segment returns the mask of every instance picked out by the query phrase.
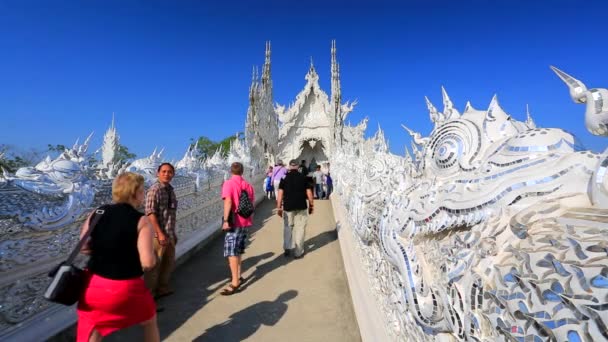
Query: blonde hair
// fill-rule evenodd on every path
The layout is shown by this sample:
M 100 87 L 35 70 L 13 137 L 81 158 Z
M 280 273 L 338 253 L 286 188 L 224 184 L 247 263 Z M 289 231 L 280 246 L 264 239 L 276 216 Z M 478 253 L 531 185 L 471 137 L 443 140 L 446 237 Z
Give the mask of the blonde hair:
M 130 172 L 126 172 L 119 175 L 114 179 L 112 187 L 112 198 L 115 203 L 130 203 L 136 195 L 139 188 L 144 186 L 144 177 L 138 174 Z

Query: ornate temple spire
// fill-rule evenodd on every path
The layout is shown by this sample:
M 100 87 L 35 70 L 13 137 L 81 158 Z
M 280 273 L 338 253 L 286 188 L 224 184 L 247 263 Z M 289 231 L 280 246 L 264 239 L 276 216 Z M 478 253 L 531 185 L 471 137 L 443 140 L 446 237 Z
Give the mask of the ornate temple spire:
M 342 134 L 341 129 L 343 122 L 344 118 L 342 114 L 341 107 L 341 89 L 340 78 L 339 65 L 337 61 L 336 51 L 337 53 L 336 45 L 336 41 L 332 39 L 331 48 L 331 96 L 332 106 L 334 113 L 334 139 L 339 138 L 341 139 Z
M 270 41 L 267 41 L 266 43 L 265 60 L 262 77 L 262 84 L 264 88 L 268 88 L 271 84 L 271 45 Z
M 108 129 L 104 135 L 103 140 L 103 144 L 101 149 L 102 159 L 102 166 L 110 171 L 108 177 L 115 176 L 112 174 L 113 166 L 116 162 L 117 154 L 119 147 L 119 136 L 117 133 L 115 126 L 115 115 L 116 114 L 112 113 L 112 118 L 111 125 Z

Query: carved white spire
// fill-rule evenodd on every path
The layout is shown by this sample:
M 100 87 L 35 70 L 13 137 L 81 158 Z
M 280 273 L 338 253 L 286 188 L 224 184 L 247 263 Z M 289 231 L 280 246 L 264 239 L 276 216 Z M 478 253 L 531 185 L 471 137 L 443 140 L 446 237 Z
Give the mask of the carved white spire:
M 266 88 L 270 86 L 271 78 L 271 45 L 270 41 L 267 41 L 266 43 L 265 60 L 262 77 L 262 85 Z
M 455 119 L 456 119 L 460 117 L 460 113 L 456 110 L 444 87 L 443 86 L 441 87 L 443 102 L 444 108 L 443 113 L 445 117 L 446 120 Z
M 493 142 L 516 133 L 518 131 L 511 118 L 501 107 L 498 101 L 497 95 L 494 95 L 489 106 L 484 119 L 484 133 L 489 141 Z
M 436 108 L 432 103 L 426 95 L 425 99 L 427 107 L 429 111 L 429 115 L 432 122 L 434 123 L 435 127 L 443 122 L 445 119 L 442 114 L 438 112 Z
M 536 125 L 531 116 L 529 109 L 529 105 L 527 103 L 526 105 L 526 123 L 525 121 L 526 126 L 530 129 L 532 129 L 536 128 Z
M 115 125 L 115 116 L 112 112 L 112 120 L 111 125 L 108 129 L 104 135 L 103 139 L 103 143 L 101 151 L 102 157 L 102 168 L 109 170 L 105 175 L 109 178 L 116 176 L 112 172 L 116 169 L 114 164 L 117 162 L 117 155 L 119 147 L 119 136 L 117 133 Z
M 313 61 L 311 56 L 310 62 L 311 62 L 309 70 L 305 77 L 305 78 L 308 82 L 313 84 L 313 85 L 317 86 L 319 78 L 314 66 Z
M 342 129 L 344 117 L 342 114 L 341 97 L 341 90 L 339 69 L 339 65 L 337 61 L 336 51 L 337 53 L 336 45 L 336 41 L 332 39 L 331 48 L 331 95 L 332 107 L 334 119 L 334 139 L 342 138 Z
M 373 150 L 376 152 L 384 152 L 384 153 L 388 151 L 388 144 L 385 138 L 385 135 L 379 123 L 378 125 L 378 129 L 372 140 L 373 146 Z
M 463 114 L 466 113 L 476 111 L 476 110 L 472 105 L 470 101 L 467 101 Z

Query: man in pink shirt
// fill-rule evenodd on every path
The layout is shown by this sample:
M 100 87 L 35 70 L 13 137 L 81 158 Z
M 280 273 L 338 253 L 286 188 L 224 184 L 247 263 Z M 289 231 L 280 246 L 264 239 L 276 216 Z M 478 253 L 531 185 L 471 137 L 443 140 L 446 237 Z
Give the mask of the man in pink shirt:
M 223 295 L 231 295 L 237 292 L 242 282 L 241 273 L 241 256 L 244 252 L 247 236 L 247 228 L 253 224 L 253 214 L 248 217 L 242 217 L 236 212 L 239 205 L 239 199 L 242 191 L 246 192 L 252 204 L 254 202 L 254 196 L 253 187 L 243 179 L 243 165 L 238 162 L 234 162 L 231 166 L 232 177 L 224 183 L 222 187 L 223 211 L 223 220 L 222 229 L 225 233 L 224 250 L 224 257 L 227 257 L 231 273 L 231 283 L 220 293 Z

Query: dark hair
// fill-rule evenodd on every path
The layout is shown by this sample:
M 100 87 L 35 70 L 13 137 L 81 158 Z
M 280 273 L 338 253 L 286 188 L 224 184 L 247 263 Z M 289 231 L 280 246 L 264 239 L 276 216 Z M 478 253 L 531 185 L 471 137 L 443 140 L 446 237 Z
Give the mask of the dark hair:
M 242 163 L 238 162 L 233 162 L 231 165 L 230 170 L 231 168 L 231 173 L 234 175 L 242 175 L 243 173 L 244 168 Z
M 316 169 L 321 169 L 321 167 L 322 166 L 318 165 L 317 164 Z
M 170 167 L 171 167 L 172 170 L 175 174 L 175 168 L 172 164 L 168 162 L 163 162 L 165 163 L 162 163 L 158 166 L 157 173 L 160 172 L 161 168 L 166 165 Z
M 303 163 L 304 163 L 307 161 L 305 160 L 300 161 Z

